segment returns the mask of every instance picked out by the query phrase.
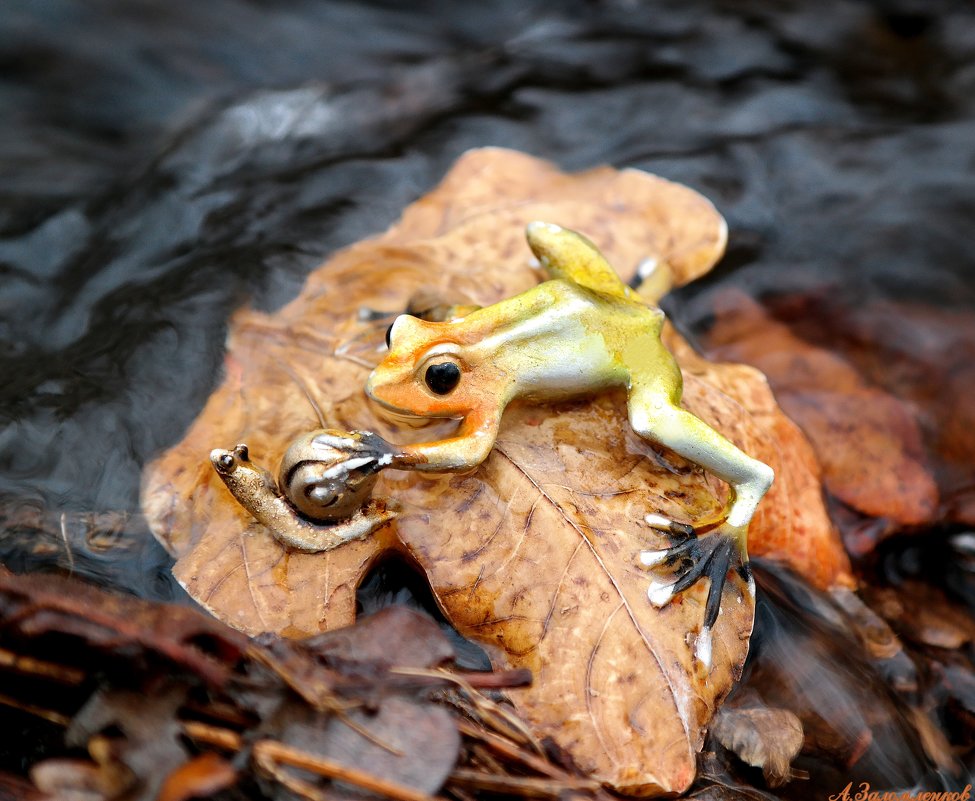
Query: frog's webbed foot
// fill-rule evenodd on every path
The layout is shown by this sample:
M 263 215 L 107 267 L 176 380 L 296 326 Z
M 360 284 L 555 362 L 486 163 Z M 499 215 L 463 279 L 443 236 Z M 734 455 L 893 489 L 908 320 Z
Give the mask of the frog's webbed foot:
M 745 532 L 725 523 L 700 537 L 691 526 L 674 522 L 656 515 L 649 515 L 646 520 L 651 526 L 668 532 L 675 544 L 666 549 L 642 551 L 640 555 L 641 563 L 652 570 L 655 575 L 648 589 L 648 598 L 653 605 L 659 608 L 668 604 L 677 596 L 705 577 L 710 581 L 702 626 L 695 645 L 695 656 L 708 669 L 711 663 L 712 630 L 720 612 L 722 595 L 728 572 L 734 567 L 747 583 L 749 592 L 754 596 L 754 583 L 744 547 Z

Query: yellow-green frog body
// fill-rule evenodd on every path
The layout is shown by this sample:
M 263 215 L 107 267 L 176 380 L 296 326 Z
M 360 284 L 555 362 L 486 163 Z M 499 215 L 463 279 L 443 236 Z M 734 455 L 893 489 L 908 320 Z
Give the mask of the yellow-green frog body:
M 403 446 L 394 454 L 390 467 L 426 471 L 467 471 L 485 460 L 493 447 L 505 406 L 516 398 L 532 401 L 556 400 L 622 386 L 628 391 L 628 419 L 637 434 L 697 463 L 731 485 L 733 496 L 726 515 L 709 537 L 688 539 L 664 551 L 644 551 L 642 562 L 653 569 L 679 562 L 692 567 L 652 583 L 647 596 L 659 606 L 703 576 L 711 578 L 711 589 L 697 653 L 702 662 L 710 662 L 710 630 L 717 616 L 725 574 L 737 555 L 751 587 L 746 548 L 747 525 L 774 477 L 769 467 L 743 453 L 727 439 L 681 407 L 682 381 L 679 366 L 660 340 L 664 314 L 621 281 L 592 243 L 575 232 L 546 223 L 532 223 L 527 230 L 529 246 L 552 278 L 519 295 L 450 320 L 428 321 L 405 315 L 396 319 L 387 336 L 389 352 L 368 378 L 367 394 L 392 415 L 462 418 L 457 433 L 447 440 Z M 648 525 L 676 532 L 684 528 L 658 516 L 647 516 Z

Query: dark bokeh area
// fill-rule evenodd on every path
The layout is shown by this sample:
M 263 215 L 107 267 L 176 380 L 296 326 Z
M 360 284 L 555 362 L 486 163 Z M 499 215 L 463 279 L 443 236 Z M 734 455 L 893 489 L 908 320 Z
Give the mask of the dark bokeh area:
M 975 198 L 970 176 L 975 160 L 975 13 L 969 3 L 571 3 L 395 4 L 289 2 L 272 7 L 234 0 L 207 3 L 17 2 L 6 3 L 0 28 L 0 369 L 5 379 L 0 395 L 0 491 L 66 509 L 136 509 L 139 470 L 147 458 L 178 438 L 217 380 L 227 314 L 245 302 L 272 309 L 297 293 L 304 275 L 336 249 L 391 223 L 404 205 L 431 187 L 465 148 L 488 144 L 517 147 L 575 169 L 601 163 L 635 166 L 687 183 L 712 198 L 729 220 L 732 246 L 715 276 L 671 299 L 668 310 L 685 331 L 708 322 L 711 295 L 727 283 L 760 295 L 815 288 L 846 307 L 881 297 L 911 297 L 970 310 L 973 305 Z
M 219 380 L 227 318 L 241 304 L 273 310 L 297 294 L 306 275 L 337 249 L 385 228 L 468 148 L 489 144 L 517 148 L 577 170 L 600 164 L 639 167 L 687 184 L 712 199 L 730 223 L 729 253 L 712 275 L 671 295 L 664 305 L 676 324 L 706 349 L 716 305 L 730 288 L 746 291 L 805 340 L 844 355 L 886 390 L 923 410 L 936 410 L 939 392 L 956 408 L 975 386 L 975 5 L 965 0 L 823 0 L 819 2 L 543 2 L 528 0 L 458 3 L 87 0 L 4 0 L 0 22 L 0 506 L 29 508 L 68 539 L 89 537 L 83 513 L 137 513 L 141 467 L 179 439 Z M 768 699 L 823 704 L 823 731 L 845 731 L 833 761 L 805 765 L 829 778 L 823 786 L 793 782 L 781 797 L 822 798 L 843 789 L 843 756 L 872 725 L 876 741 L 861 744 L 866 779 L 929 790 L 956 786 L 961 777 L 938 762 L 938 746 L 972 770 L 975 690 L 969 663 L 931 648 L 895 663 L 856 655 L 835 632 L 854 631 L 793 580 L 767 573 L 748 685 L 768 688 Z M 868 566 L 891 580 L 938 583 L 949 560 L 948 597 L 972 610 L 973 541 L 956 528 L 931 535 L 934 551 L 918 551 L 917 540 L 891 541 Z M 70 565 L 83 575 L 151 597 L 173 596 L 166 556 L 134 517 L 114 531 L 126 555 L 110 564 L 91 549 Z M 944 471 L 942 504 L 961 509 L 975 491 L 971 465 L 960 450 Z M 920 419 L 931 448 L 973 432 L 961 415 L 946 429 L 932 411 Z M 0 560 L 26 571 L 35 558 L 22 534 L 0 535 Z M 393 576 L 378 576 L 368 608 L 417 594 Z M 907 712 L 919 703 L 944 732 L 919 731 Z M 924 361 L 949 352 L 957 371 L 928 373 Z M 788 675 L 801 665 L 809 681 L 804 688 Z M 819 695 L 811 690 L 817 677 L 832 684 Z

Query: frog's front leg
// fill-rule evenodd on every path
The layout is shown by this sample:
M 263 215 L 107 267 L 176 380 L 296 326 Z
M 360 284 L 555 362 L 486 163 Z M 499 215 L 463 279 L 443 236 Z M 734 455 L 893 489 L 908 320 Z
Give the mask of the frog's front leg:
M 487 458 L 494 445 L 500 426 L 500 411 L 495 414 L 470 413 L 464 419 L 454 437 L 438 441 L 401 446 L 392 459 L 391 468 L 413 470 L 425 472 L 462 472 L 473 470 Z
M 722 593 L 728 571 L 736 561 L 739 571 L 754 593 L 754 583 L 748 568 L 747 545 L 748 526 L 762 498 L 772 483 L 774 473 L 768 466 L 746 455 L 728 440 L 698 418 L 677 405 L 679 382 L 677 391 L 659 386 L 632 390 L 629 402 L 630 422 L 637 433 L 668 448 L 679 455 L 701 466 L 731 486 L 732 500 L 724 520 L 702 537 L 694 535 L 670 548 L 659 551 L 646 551 L 640 556 L 644 565 L 666 572 L 649 586 L 648 597 L 655 606 L 662 606 L 706 576 L 710 583 L 703 624 L 695 649 L 696 656 L 706 667 L 710 667 L 711 647 L 711 631 L 719 614 Z M 665 528 L 663 519 L 647 520 L 656 527 Z

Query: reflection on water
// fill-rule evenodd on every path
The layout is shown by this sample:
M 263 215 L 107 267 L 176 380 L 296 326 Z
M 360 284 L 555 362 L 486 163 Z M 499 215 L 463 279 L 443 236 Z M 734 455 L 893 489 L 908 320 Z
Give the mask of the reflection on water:
M 969 412 L 975 332 L 975 262 L 971 242 L 975 211 L 975 15 L 966 2 L 683 3 L 498 1 L 484 4 L 290 3 L 272 8 L 236 0 L 158 3 L 11 0 L 0 23 L 0 336 L 0 490 L 6 522 L 0 559 L 21 568 L 58 566 L 147 596 L 171 597 L 164 555 L 137 522 L 138 477 L 145 461 L 180 438 L 218 379 L 227 316 L 242 303 L 273 309 L 297 293 L 305 274 L 336 248 L 386 227 L 404 205 L 432 186 L 461 151 L 485 143 L 520 148 L 576 169 L 603 162 L 644 168 L 689 184 L 712 198 L 730 222 L 729 255 L 713 275 L 667 299 L 667 309 L 680 327 L 705 339 L 717 296 L 729 286 L 747 289 L 805 339 L 841 353 L 876 383 L 918 409 L 928 454 L 954 519 L 975 522 Z M 839 754 L 859 753 L 856 767 L 875 784 L 935 787 L 937 736 L 905 723 L 907 703 L 877 664 L 857 665 L 853 645 L 806 590 L 782 576 L 768 575 L 749 681 L 769 703 L 804 705 L 823 720 L 809 735 L 832 760 L 804 767 L 819 778 L 835 770 L 836 785 L 793 782 L 783 794 L 835 792 L 854 776 Z M 971 614 L 973 584 L 943 535 L 889 543 L 861 569 L 894 582 L 904 573 L 944 588 Z M 931 673 L 954 671 L 956 687 L 970 687 L 971 644 L 957 654 L 901 653 L 898 671 L 914 666 L 918 700 L 971 765 L 973 708 L 961 689 L 932 700 L 923 688 Z M 110 511 L 135 514 L 120 524 L 83 516 Z M 99 526 L 126 546 L 98 551 Z
M 795 781 L 778 791 L 789 798 L 822 798 L 823 789 L 836 794 L 849 782 L 869 782 L 874 788 L 913 787 L 924 789 L 960 789 L 965 787 L 948 744 L 938 741 L 937 727 L 945 722 L 949 702 L 927 703 L 928 679 L 915 663 L 923 657 L 901 649 L 882 622 L 852 597 L 832 599 L 814 592 L 793 577 L 770 568 L 761 572 L 755 636 L 745 676 L 731 703 L 741 694 L 750 702 L 791 710 L 804 722 L 805 747 L 792 768 L 808 772 L 813 781 Z

